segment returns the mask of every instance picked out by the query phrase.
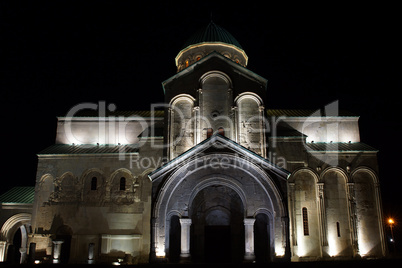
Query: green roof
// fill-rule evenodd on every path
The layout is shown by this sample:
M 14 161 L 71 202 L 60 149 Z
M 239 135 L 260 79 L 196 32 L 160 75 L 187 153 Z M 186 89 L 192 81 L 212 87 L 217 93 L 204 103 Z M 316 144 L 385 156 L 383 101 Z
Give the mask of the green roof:
M 43 155 L 74 154 L 111 154 L 130 153 L 134 153 L 138 152 L 138 148 L 139 148 L 137 144 L 117 145 L 103 145 L 83 144 L 79 145 L 59 144 L 54 144 L 45 149 L 38 153 L 38 155 Z
M 191 45 L 208 42 L 220 42 L 233 45 L 241 49 L 243 49 L 242 48 L 238 41 L 227 31 L 221 27 L 216 25 L 216 24 L 211 21 L 207 27 L 200 30 L 188 39 L 183 48 L 185 48 Z
M 153 116 L 156 117 L 163 117 L 164 115 L 164 111 L 162 110 L 146 111 L 123 111 L 119 110 L 113 111 L 109 111 L 107 110 L 104 116 L 108 117 L 111 116 L 120 117 L 118 116 L 129 117 L 141 117 L 148 118 Z M 74 114 L 74 117 L 100 117 L 99 113 L 100 112 L 96 110 L 86 109 L 85 110 L 81 110 Z M 65 116 L 60 116 L 63 117 Z
M 316 116 L 321 116 L 325 117 L 324 113 L 320 110 L 306 109 L 268 109 L 267 112 L 267 116 L 271 117 L 274 116 L 300 117 L 308 117 L 318 115 Z M 337 117 L 356 117 L 356 115 L 346 110 L 340 110 L 339 109 Z
M 0 195 L 0 203 L 17 203 L 32 204 L 34 200 L 35 188 L 36 187 L 30 186 L 25 186 L 23 187 L 14 187 L 8 191 Z
M 308 143 L 306 144 L 308 148 L 307 151 L 310 152 L 378 152 L 378 150 L 368 145 L 361 142 L 347 143 L 343 142 L 327 143 L 321 142 L 319 143 Z

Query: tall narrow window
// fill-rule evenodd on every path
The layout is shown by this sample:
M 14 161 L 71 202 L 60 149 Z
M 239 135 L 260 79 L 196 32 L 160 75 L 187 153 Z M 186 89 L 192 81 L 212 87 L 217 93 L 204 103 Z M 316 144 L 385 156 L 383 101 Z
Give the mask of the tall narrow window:
M 97 190 L 97 177 L 92 177 L 91 182 L 91 190 Z
M 309 235 L 308 218 L 308 212 L 306 207 L 303 207 L 302 210 L 303 223 L 303 227 L 304 235 L 307 236 Z
M 221 136 L 225 136 L 225 132 L 223 127 L 220 127 L 218 130 L 218 134 L 223 135 Z
M 341 237 L 340 230 L 340 226 L 339 222 L 336 222 L 337 234 L 338 237 Z
M 186 60 L 185 63 L 185 64 L 186 69 L 189 65 L 189 60 Z
M 120 189 L 121 191 L 125 191 L 126 189 L 126 179 L 125 177 L 121 177 L 120 180 Z
M 207 138 L 210 138 L 211 137 L 213 133 L 213 129 L 212 128 L 208 128 L 207 131 Z

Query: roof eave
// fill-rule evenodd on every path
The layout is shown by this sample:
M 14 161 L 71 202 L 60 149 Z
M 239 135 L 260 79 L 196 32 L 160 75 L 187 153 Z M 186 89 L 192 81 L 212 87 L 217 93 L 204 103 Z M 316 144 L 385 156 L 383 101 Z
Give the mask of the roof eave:
M 221 45 L 229 47 L 235 49 L 241 54 L 243 55 L 246 61 L 245 65 L 247 66 L 248 62 L 248 57 L 244 50 L 235 45 L 222 42 L 214 42 L 208 41 L 210 42 L 202 42 L 190 45 L 181 50 L 175 58 L 175 63 L 177 67 L 178 65 L 178 59 L 186 52 L 191 49 L 202 46 L 215 45 Z
M 244 73 L 245 73 L 259 82 L 264 85 L 264 89 L 267 90 L 267 88 L 268 80 L 265 78 L 240 65 L 236 63 L 222 55 L 218 52 L 214 51 L 209 54 L 205 57 L 195 63 L 184 69 L 179 72 L 171 77 L 162 82 L 162 84 L 163 90 L 165 95 L 166 91 L 166 90 L 165 86 L 174 80 L 184 75 L 192 72 L 196 66 L 203 64 L 204 62 L 213 57 L 217 57 L 226 61 L 234 67 L 241 70 L 243 74 Z

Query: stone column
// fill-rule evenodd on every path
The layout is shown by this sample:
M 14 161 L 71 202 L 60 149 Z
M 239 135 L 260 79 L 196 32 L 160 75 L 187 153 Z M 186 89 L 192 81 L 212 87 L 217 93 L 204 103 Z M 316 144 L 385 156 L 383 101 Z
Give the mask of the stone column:
M 232 136 L 234 141 L 238 143 L 240 143 L 240 138 L 238 137 L 239 133 L 239 126 L 238 121 L 239 123 L 238 112 L 238 107 L 236 106 L 231 107 L 233 114 L 233 127 L 234 125 L 232 132 Z
M 34 264 L 35 260 L 36 250 L 36 243 L 30 243 L 29 246 L 29 256 L 28 263 L 30 264 Z
M 89 243 L 88 248 L 88 264 L 94 264 L 94 250 L 95 244 L 93 243 Z
M 7 245 L 7 242 L 5 241 L 0 241 L 0 262 L 4 262 L 5 261 L 5 257 Z
M 27 251 L 28 251 L 27 247 L 21 247 L 19 248 L 20 256 L 20 264 L 22 264 L 26 262 L 27 256 Z
M 249 262 L 250 262 L 255 260 L 254 247 L 254 225 L 255 219 L 253 218 L 246 218 L 245 220 L 244 218 L 245 236 L 245 250 L 244 261 Z
M 321 234 L 321 252 L 322 256 L 325 256 L 325 254 L 328 254 L 328 249 L 327 230 L 326 213 L 324 195 L 324 183 L 317 183 L 318 191 L 318 206 L 321 226 L 320 230 Z
M 61 252 L 62 243 L 64 243 L 64 241 L 62 240 L 54 240 L 53 243 L 53 263 L 58 263 L 60 262 L 60 258 Z
M 359 255 L 360 255 L 358 242 L 357 219 L 356 203 L 354 189 L 354 183 L 347 182 L 347 186 L 348 202 L 349 214 L 349 218 L 350 220 L 352 244 L 354 252 L 354 256 Z
M 190 227 L 192 222 L 191 219 L 185 218 L 180 218 L 181 230 L 181 252 L 180 256 L 182 260 L 186 260 L 190 258 Z
M 201 142 L 202 130 L 200 124 L 200 108 L 199 106 L 195 106 L 193 109 L 194 117 L 195 117 L 194 128 L 194 143 L 195 145 Z
M 261 154 L 264 158 L 268 157 L 266 155 L 266 146 L 265 127 L 264 123 L 265 113 L 265 107 L 262 105 L 260 105 L 259 108 L 259 112 L 260 112 L 259 116 L 260 116 L 259 122 L 260 132 L 260 138 L 261 150 Z

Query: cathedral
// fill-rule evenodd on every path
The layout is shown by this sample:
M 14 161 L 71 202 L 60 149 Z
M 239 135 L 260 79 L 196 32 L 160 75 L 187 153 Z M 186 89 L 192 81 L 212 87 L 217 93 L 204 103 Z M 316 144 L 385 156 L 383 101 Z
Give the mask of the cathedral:
M 0 196 L 0 262 L 15 260 L 22 263 L 101 263 L 130 264 L 156 262 L 232 263 L 251 262 L 340 260 L 384 257 L 387 252 L 384 235 L 376 149 L 361 142 L 358 123 L 359 116 L 340 110 L 336 101 L 316 110 L 289 110 L 269 109 L 264 102 L 269 96 L 267 80 L 247 68 L 248 56 L 239 43 L 229 32 L 212 22 L 190 37 L 175 58 L 178 73 L 162 82 L 165 100 L 163 104 L 151 105 L 150 111 L 119 111 L 106 102 L 78 104 L 58 119 L 55 144 L 39 152 L 35 187 L 15 187 Z

